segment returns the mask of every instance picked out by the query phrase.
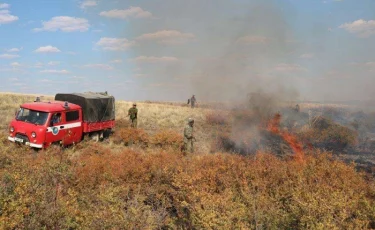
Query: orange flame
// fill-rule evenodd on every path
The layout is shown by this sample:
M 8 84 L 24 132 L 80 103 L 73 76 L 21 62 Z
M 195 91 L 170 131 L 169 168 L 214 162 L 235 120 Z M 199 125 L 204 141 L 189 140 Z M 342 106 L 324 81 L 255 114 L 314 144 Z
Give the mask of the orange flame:
M 271 132 L 280 135 L 287 142 L 294 152 L 295 154 L 294 156 L 297 162 L 303 163 L 304 161 L 304 154 L 302 146 L 294 135 L 291 134 L 286 131 L 280 131 L 280 126 L 281 116 L 278 112 L 269 122 L 267 126 L 267 129 Z

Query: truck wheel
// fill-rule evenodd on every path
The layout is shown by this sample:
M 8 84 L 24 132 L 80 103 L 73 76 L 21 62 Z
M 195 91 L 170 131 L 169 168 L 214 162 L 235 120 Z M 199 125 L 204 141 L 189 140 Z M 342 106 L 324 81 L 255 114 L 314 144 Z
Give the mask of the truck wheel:
M 81 141 L 85 141 L 89 140 L 89 134 L 87 133 L 83 133 L 82 136 Z
M 104 130 L 103 134 L 103 138 L 109 138 L 112 132 L 112 130 L 111 129 L 108 129 Z
M 100 138 L 99 139 L 99 134 L 100 133 L 96 132 L 92 135 L 92 139 L 96 142 L 98 142 Z

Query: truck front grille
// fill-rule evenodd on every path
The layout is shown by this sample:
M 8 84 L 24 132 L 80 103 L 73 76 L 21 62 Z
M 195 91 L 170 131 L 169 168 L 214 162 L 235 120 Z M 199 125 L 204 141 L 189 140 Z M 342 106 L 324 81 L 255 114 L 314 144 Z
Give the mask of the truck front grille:
M 27 143 L 28 141 L 29 143 L 29 138 L 25 135 L 17 133 L 15 137 L 23 140 L 23 144 Z

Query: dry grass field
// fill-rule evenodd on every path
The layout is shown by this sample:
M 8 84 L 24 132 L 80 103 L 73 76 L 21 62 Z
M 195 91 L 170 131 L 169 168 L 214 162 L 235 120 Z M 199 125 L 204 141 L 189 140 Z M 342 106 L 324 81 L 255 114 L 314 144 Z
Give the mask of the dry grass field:
M 18 147 L 7 141 L 8 125 L 20 103 L 34 101 L 36 95 L 23 95 L 1 93 L 0 101 L 0 229 L 375 229 L 375 186 L 372 174 L 357 171 L 355 164 L 344 163 L 332 154 L 318 148 L 321 143 L 331 146 L 332 136 L 338 140 L 339 147 L 355 144 L 355 136 L 351 129 L 335 124 L 327 123 L 324 129 L 312 126 L 303 131 L 283 128 L 276 122 L 274 127 L 263 126 L 258 114 L 248 110 L 234 111 L 207 105 L 192 109 L 184 103 L 165 103 L 139 102 L 138 130 L 129 129 L 126 115 L 133 102 L 116 101 L 116 119 L 118 123 L 114 135 L 102 142 L 84 141 L 73 147 L 62 149 L 53 146 L 47 150 L 37 152 L 22 146 Z M 182 154 L 180 148 L 183 129 L 189 117 L 195 118 L 196 154 Z M 273 148 L 257 148 L 256 154 L 234 154 L 228 150 L 265 145 L 265 143 Z M 282 158 L 271 152 L 277 150 L 283 153 L 294 150 L 303 151 L 298 158 L 287 155 Z M 324 110 L 323 105 L 301 104 L 301 111 L 306 112 L 310 109 Z M 304 139 L 316 144 L 316 148 L 305 144 Z M 325 105 L 324 107 L 340 109 L 344 106 Z M 44 101 L 53 100 L 47 95 L 40 98 Z
M 202 152 L 208 152 L 208 145 L 206 143 L 209 133 L 205 124 L 205 115 L 213 110 L 205 108 L 198 108 L 192 109 L 185 104 L 169 103 L 159 103 L 141 102 L 137 103 L 138 113 L 138 127 L 150 133 L 154 133 L 160 130 L 172 130 L 182 134 L 184 126 L 185 126 L 189 117 L 195 119 L 196 131 L 196 136 L 197 140 L 202 140 L 198 146 L 197 144 L 197 151 Z M 17 110 L 22 103 L 34 101 L 37 95 L 23 95 L 8 93 L 0 93 L 0 112 L 1 110 L 0 119 L 0 126 L 1 130 L 6 131 L 8 130 L 8 124 L 14 116 L 15 111 Z M 133 102 L 116 101 L 116 120 L 128 120 L 127 114 L 129 108 L 131 108 Z M 46 95 L 41 97 L 41 101 L 52 101 L 55 97 Z

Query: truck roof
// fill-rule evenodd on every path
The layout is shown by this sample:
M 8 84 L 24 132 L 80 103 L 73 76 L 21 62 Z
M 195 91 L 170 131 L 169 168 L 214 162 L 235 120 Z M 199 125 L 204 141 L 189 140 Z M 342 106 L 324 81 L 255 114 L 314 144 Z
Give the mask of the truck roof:
M 90 92 L 86 92 L 84 93 L 77 93 L 65 94 L 68 95 L 72 95 L 88 99 L 100 99 L 105 98 L 103 99 L 112 98 L 112 96 L 106 95 L 100 93 Z
M 65 102 L 61 101 L 53 101 L 49 102 L 40 102 L 26 103 L 21 105 L 21 107 L 28 109 L 33 110 L 44 112 L 54 112 L 63 111 L 65 110 L 64 106 Z M 72 103 L 68 103 L 69 108 L 72 109 L 80 109 L 82 108 L 78 105 Z

